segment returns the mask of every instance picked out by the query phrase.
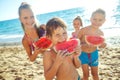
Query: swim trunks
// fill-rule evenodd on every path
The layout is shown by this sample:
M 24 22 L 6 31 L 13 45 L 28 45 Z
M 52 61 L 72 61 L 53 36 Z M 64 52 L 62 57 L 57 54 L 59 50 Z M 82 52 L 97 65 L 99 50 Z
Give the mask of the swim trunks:
M 98 50 L 97 49 L 91 53 L 87 53 L 82 51 L 80 57 L 79 55 L 79 59 L 80 59 L 82 64 L 88 64 L 90 66 L 98 66 Z
M 78 76 L 78 80 L 80 80 L 80 76 Z

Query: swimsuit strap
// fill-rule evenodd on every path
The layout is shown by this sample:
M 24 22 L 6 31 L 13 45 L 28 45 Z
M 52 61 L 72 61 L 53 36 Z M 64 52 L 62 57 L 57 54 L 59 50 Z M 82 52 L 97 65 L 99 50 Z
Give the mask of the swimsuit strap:
M 25 36 L 28 41 L 30 48 L 31 46 L 32 51 L 34 51 L 33 41 L 34 42 L 25 32 Z
M 29 37 L 29 35 L 25 33 L 26 38 L 30 40 L 32 43 L 37 41 L 39 38 L 31 39 L 33 38 Z

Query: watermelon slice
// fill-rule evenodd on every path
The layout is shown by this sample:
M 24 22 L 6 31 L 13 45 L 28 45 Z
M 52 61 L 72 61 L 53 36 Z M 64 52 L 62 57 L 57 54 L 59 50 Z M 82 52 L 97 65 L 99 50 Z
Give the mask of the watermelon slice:
M 54 48 L 56 50 L 54 51 L 62 50 L 66 50 L 70 53 L 74 53 L 74 49 L 81 43 L 78 42 L 81 42 L 77 39 L 70 39 L 67 41 L 65 41 L 61 43 L 56 44 Z
M 91 45 L 98 46 L 100 46 L 103 42 L 104 44 L 104 37 L 102 36 L 96 36 L 90 35 L 86 35 L 85 38 L 86 43 Z
M 49 48 L 52 42 L 50 41 L 52 40 L 50 40 L 45 37 L 41 37 L 39 40 L 33 43 L 34 47 L 36 47 L 44 49 Z

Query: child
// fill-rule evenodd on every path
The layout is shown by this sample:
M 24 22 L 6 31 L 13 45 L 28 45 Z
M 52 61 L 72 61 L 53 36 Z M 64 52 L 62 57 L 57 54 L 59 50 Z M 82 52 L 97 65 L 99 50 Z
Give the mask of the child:
M 81 20 L 80 16 L 77 16 L 73 21 L 73 26 L 75 31 L 73 32 L 72 33 L 72 38 L 77 38 L 79 32 L 81 27 L 83 26 L 82 19 Z
M 85 35 L 93 35 L 100 36 L 104 36 L 104 33 L 99 29 L 105 21 L 105 15 L 106 17 L 105 12 L 105 11 L 101 9 L 97 9 L 97 10 L 93 12 L 91 18 L 90 17 L 91 25 L 88 26 L 81 29 L 79 33 L 78 37 L 81 41 L 81 45 L 82 51 L 81 55 L 79 57 L 82 63 L 83 76 L 83 80 L 88 80 L 89 76 L 89 66 L 91 69 L 91 73 L 93 77 L 94 80 L 99 80 L 98 71 L 98 52 L 97 47 L 92 45 L 88 45 L 85 41 Z M 106 43 L 104 43 L 99 46 L 99 47 L 104 48 L 106 45 Z
M 34 61 L 39 53 L 44 52 L 40 49 L 37 49 L 33 47 L 33 42 L 37 41 L 39 38 L 38 32 L 39 33 L 37 28 L 37 24 L 34 14 L 30 5 L 25 2 L 23 2 L 20 6 L 18 11 L 19 17 L 22 27 L 24 31 L 24 35 L 22 41 L 22 43 L 27 53 L 30 60 L 30 61 Z
M 55 44 L 60 43 L 66 41 L 68 37 L 67 35 L 66 26 L 64 22 L 59 18 L 53 18 L 49 20 L 46 25 L 46 37 L 50 39 L 51 39 L 53 45 L 52 46 L 50 50 L 45 52 L 44 54 L 43 61 L 44 69 L 45 79 L 48 80 L 53 80 L 56 76 L 57 80 L 80 80 L 80 77 L 76 69 L 76 68 L 80 67 L 80 63 L 78 55 L 79 56 L 80 54 L 80 46 L 77 46 L 75 50 L 76 54 L 73 54 L 69 56 L 67 56 L 68 52 L 67 53 L 65 49 L 65 51 L 61 51 L 55 52 L 54 48 L 53 50 L 54 45 L 57 45 Z
M 41 24 L 39 28 L 39 36 L 42 37 L 46 35 L 46 25 L 45 24 Z

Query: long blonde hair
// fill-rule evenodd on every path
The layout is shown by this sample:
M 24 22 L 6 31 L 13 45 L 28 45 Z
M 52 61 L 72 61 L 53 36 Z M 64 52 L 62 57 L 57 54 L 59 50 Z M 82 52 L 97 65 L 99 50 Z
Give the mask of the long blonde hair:
M 31 5 L 27 4 L 29 3 L 24 2 L 23 1 L 18 9 L 18 14 L 20 18 L 21 14 L 21 11 L 24 9 L 28 9 L 32 11 L 33 11 Z M 38 31 L 39 23 L 38 21 L 35 16 L 35 26 L 34 26 L 37 31 L 38 35 L 39 33 L 39 29 Z M 22 22 L 21 24 L 24 31 L 25 32 L 24 26 Z

